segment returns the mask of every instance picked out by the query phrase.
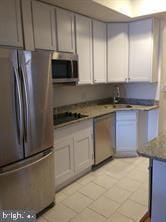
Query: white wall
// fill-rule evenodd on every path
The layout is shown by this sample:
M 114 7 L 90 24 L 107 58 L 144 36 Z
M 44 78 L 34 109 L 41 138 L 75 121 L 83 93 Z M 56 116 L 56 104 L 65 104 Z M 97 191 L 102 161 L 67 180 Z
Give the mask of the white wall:
M 111 97 L 112 96 L 113 86 L 109 84 L 100 84 L 98 85 L 94 85 L 76 86 L 54 85 L 53 92 L 53 103 L 54 107 L 57 107 L 65 105 L 74 104 L 78 103 L 83 102 L 94 100 Z

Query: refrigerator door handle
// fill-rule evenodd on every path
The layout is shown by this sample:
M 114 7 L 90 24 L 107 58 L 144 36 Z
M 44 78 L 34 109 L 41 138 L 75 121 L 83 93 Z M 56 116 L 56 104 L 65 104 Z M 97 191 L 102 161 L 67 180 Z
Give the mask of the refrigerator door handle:
M 18 129 L 19 133 L 19 144 L 22 144 L 23 138 L 23 112 L 22 99 L 22 95 L 20 82 L 19 75 L 17 68 L 13 67 L 14 71 L 15 78 L 16 82 L 16 86 L 18 94 L 18 100 L 19 114 L 19 118 L 17 115 L 17 121 L 18 121 L 17 123 L 19 130 Z M 16 98 L 15 99 L 16 101 Z
M 24 136 L 25 142 L 27 142 L 28 126 L 28 107 L 29 109 L 28 104 L 28 93 L 26 85 L 25 75 L 23 69 L 22 65 L 20 68 L 23 82 L 23 100 L 25 104 L 25 110 L 24 125 Z
M 20 166 L 14 169 L 10 170 L 8 170 L 5 172 L 0 173 L 0 176 L 7 176 L 7 175 L 15 173 L 29 167 L 37 164 L 46 159 L 50 156 L 52 155 L 53 151 L 50 152 L 42 157 L 41 157 L 35 161 L 33 161 L 29 163 L 22 166 L 23 167 Z M 25 162 L 27 161 L 26 159 Z

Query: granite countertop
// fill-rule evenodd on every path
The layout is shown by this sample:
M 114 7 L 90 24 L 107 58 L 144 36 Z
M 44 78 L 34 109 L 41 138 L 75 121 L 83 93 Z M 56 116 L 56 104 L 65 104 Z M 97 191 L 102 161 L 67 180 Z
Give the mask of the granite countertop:
M 166 161 L 166 131 L 162 132 L 161 132 L 157 138 L 152 140 L 153 141 L 148 142 L 145 146 L 141 148 L 137 151 L 140 156 L 148 157 L 149 158 L 158 160 L 162 161 Z
M 131 106 L 133 107 L 129 108 L 124 107 L 128 104 L 124 104 L 124 106 L 115 108 L 114 109 L 113 104 L 85 104 L 87 105 L 83 104 L 85 105 L 70 106 L 70 108 L 68 109 L 64 109 L 64 112 L 68 111 L 69 112 L 76 112 L 80 113 L 84 115 L 87 115 L 87 117 L 83 117 L 83 118 L 68 122 L 67 122 L 63 124 L 55 125 L 54 127 L 55 129 L 68 125 L 85 120 L 89 119 L 93 119 L 93 118 L 118 111 L 123 111 L 128 110 L 126 111 L 133 110 L 139 110 L 148 111 L 152 109 L 158 108 L 158 105 L 133 105 Z

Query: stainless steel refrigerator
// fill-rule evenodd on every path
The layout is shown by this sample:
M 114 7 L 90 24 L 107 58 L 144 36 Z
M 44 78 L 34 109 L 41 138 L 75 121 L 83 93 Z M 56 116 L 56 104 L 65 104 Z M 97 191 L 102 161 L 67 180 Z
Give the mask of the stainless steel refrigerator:
M 38 213 L 50 205 L 54 202 L 55 189 L 54 180 L 54 167 L 53 144 L 52 87 L 51 80 L 51 56 L 50 52 L 44 51 L 38 51 L 34 52 L 11 49 L 0 48 L 0 209 L 31 209 Z

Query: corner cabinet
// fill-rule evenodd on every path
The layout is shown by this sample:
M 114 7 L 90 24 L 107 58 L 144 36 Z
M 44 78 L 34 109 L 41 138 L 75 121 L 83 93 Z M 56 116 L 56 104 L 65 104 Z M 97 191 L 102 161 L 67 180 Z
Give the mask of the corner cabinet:
M 137 111 L 120 111 L 116 112 L 116 156 L 135 156 L 137 155 L 136 151 L 138 146 L 138 141 L 137 118 Z
M 93 82 L 92 60 L 92 20 L 86 17 L 80 15 L 76 15 L 76 47 L 77 53 L 79 57 L 79 84 L 92 84 Z
M 74 23 L 74 14 L 68 11 L 58 8 L 56 8 L 57 27 L 57 29 L 58 51 L 69 52 L 75 52 L 75 40 Z
M 77 178 L 89 171 L 90 171 L 92 166 L 94 162 L 93 139 L 93 121 L 91 120 L 86 120 L 80 122 L 57 129 L 55 129 L 54 134 L 55 161 L 55 166 L 56 190 L 58 190 L 73 181 Z
M 108 82 L 123 82 L 128 81 L 128 23 L 111 23 L 107 25 L 108 31 Z
M 147 124 L 148 128 L 147 133 L 147 142 L 148 142 L 154 139 L 158 136 L 159 130 L 158 126 L 159 116 L 159 109 L 153 109 L 148 111 L 147 112 Z
M 18 0 L 1 0 L 0 3 L 0 45 L 4 46 L 8 46 L 23 47 L 23 42 L 22 27 L 21 20 L 20 1 Z
M 35 48 L 37 49 L 56 50 L 56 35 L 55 16 L 55 9 L 54 7 L 37 1 L 33 1 L 32 4 L 33 26 L 34 24 L 34 38 Z
M 106 83 L 107 79 L 106 58 L 106 24 L 95 20 L 93 20 L 93 59 L 94 83 Z
M 158 78 L 158 56 L 159 34 L 159 21 L 155 18 L 151 19 L 147 19 L 138 21 L 136 21 L 129 23 L 129 37 L 130 41 L 129 46 L 129 80 L 133 82 L 157 82 Z

